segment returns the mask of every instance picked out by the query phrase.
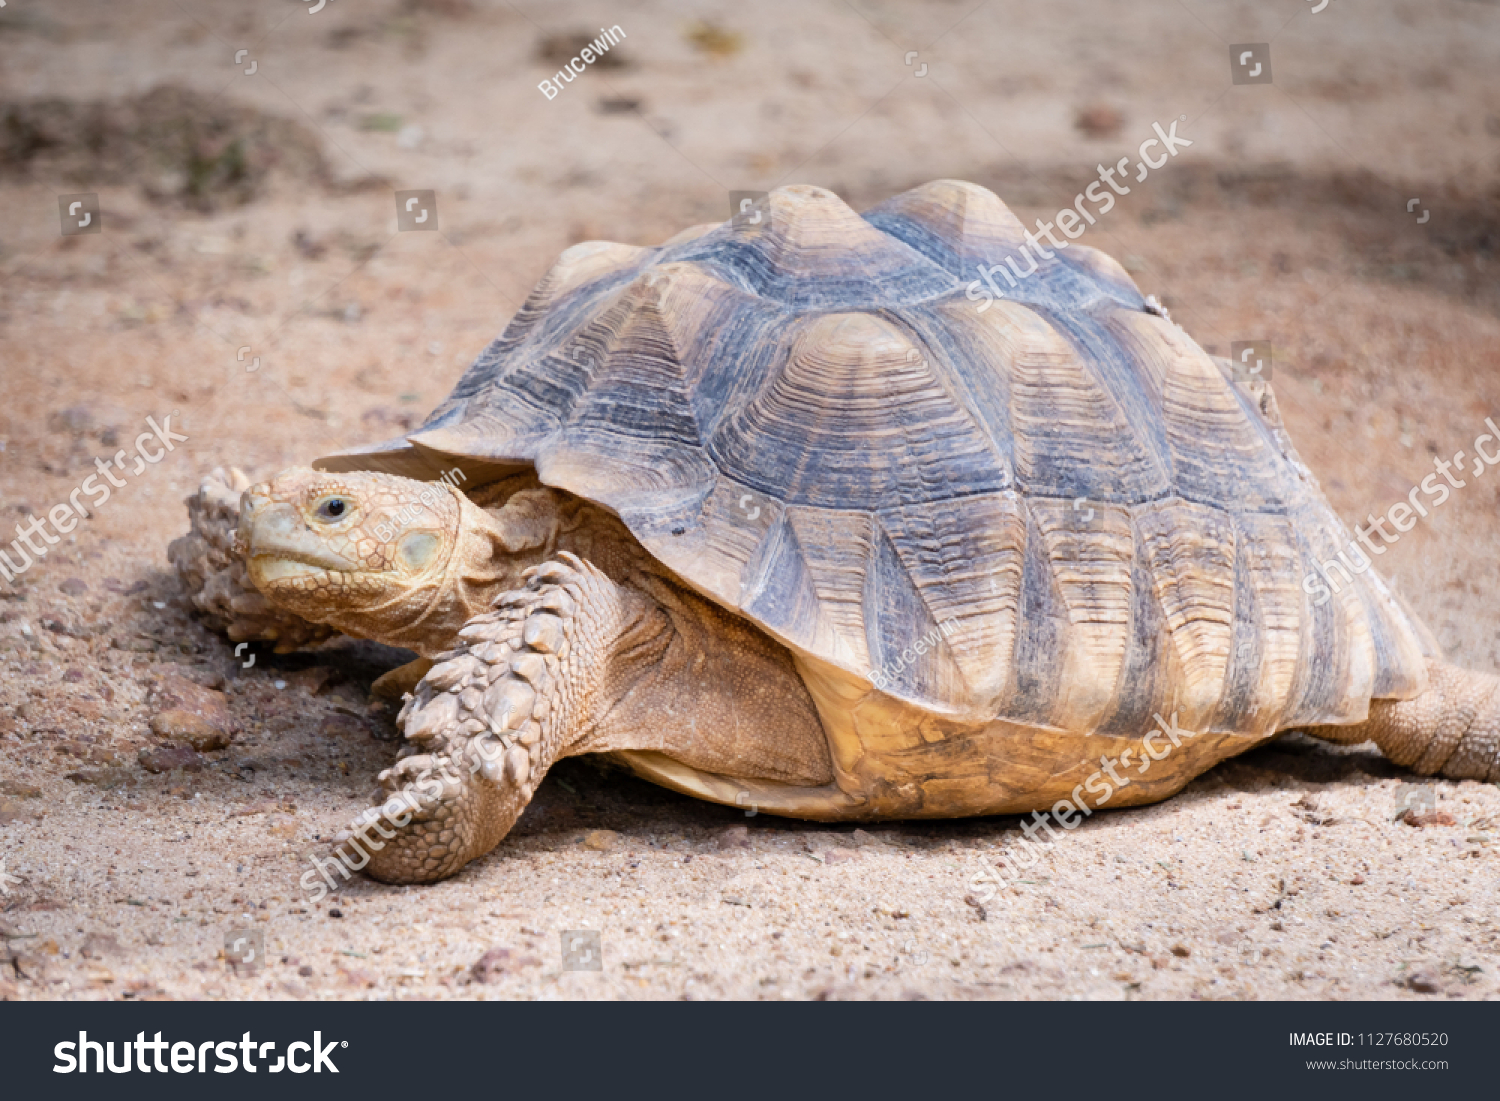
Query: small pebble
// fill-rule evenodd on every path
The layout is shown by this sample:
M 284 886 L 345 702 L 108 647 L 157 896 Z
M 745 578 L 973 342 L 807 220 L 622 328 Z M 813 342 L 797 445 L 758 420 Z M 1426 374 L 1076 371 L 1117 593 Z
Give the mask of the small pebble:
M 121 947 L 113 935 L 95 932 L 87 935 L 80 950 L 81 955 L 90 959 L 99 959 L 109 955 L 119 955 Z
M 344 984 L 353 987 L 361 987 L 370 988 L 378 985 L 379 979 L 375 974 L 365 969 L 339 967 L 338 973 L 341 980 Z
M 615 846 L 620 836 L 616 831 L 606 830 L 595 830 L 588 834 L 583 843 L 585 848 L 597 851 L 607 851 Z
M 741 825 L 734 825 L 719 832 L 717 839 L 718 849 L 725 850 L 739 848 L 748 848 L 750 844 L 748 827 Z
M 359 718 L 337 712 L 324 717 L 319 725 L 318 736 L 336 740 L 346 740 L 371 734 L 369 726 Z
M 512 968 L 512 951 L 504 946 L 487 950 L 471 967 L 471 973 L 475 981 L 482 983 L 492 983 Z
M 1406 977 L 1405 984 L 1411 990 L 1421 993 L 1439 993 L 1441 989 L 1440 983 L 1435 973 L 1427 968 L 1413 972 Z
M 106 789 L 115 787 L 124 782 L 126 774 L 123 770 L 109 769 L 83 769 L 65 774 L 65 778 L 75 783 L 89 784 Z
M 138 753 L 138 761 L 143 769 L 150 773 L 157 774 L 183 769 L 190 770 L 202 769 L 203 760 L 190 745 L 168 745 L 142 748 Z
M 294 685 L 305 690 L 311 695 L 319 695 L 328 684 L 334 674 L 334 670 L 325 666 L 314 666 L 288 674 L 284 681 L 278 681 L 277 687 L 287 684 Z
M 1404 815 L 1402 819 L 1406 825 L 1419 828 L 1433 826 L 1451 826 L 1456 824 L 1456 819 L 1448 811 L 1434 811 L 1429 813 L 1414 815 L 1409 812 Z
M 227 698 L 222 692 L 202 686 L 182 676 L 170 673 L 161 676 L 152 688 L 151 703 L 156 710 L 150 720 L 151 729 L 161 738 L 189 745 L 198 750 L 222 749 L 232 740 L 234 725 L 228 709 Z
M 151 730 L 159 737 L 204 751 L 224 748 L 230 741 L 229 733 L 201 716 L 181 711 L 166 711 L 152 716 L 149 723 Z

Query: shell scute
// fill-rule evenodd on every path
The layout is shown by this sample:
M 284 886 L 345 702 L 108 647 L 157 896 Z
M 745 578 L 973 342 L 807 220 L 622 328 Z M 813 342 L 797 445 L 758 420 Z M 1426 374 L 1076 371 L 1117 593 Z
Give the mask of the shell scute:
M 794 650 L 805 674 L 843 702 L 891 698 L 942 724 L 1010 722 L 1026 729 L 1138 737 L 1159 711 L 1228 736 L 1362 718 L 1372 694 L 1409 695 L 1423 684 L 1420 640 L 1412 620 L 1375 573 L 1357 568 L 1324 600 L 1305 582 L 1337 561 L 1348 537 L 1289 443 L 1269 389 L 1240 386 L 1175 324 L 1149 310 L 1129 276 L 1111 258 L 1075 242 L 1046 256 L 997 196 L 972 184 L 937 180 L 858 215 L 826 190 L 801 186 L 772 191 L 761 218 L 695 228 L 654 249 L 592 244 L 570 249 L 426 424 L 406 440 L 329 461 L 348 465 L 410 453 L 533 467 L 542 481 L 613 510 L 648 551 L 692 587 L 752 620 Z M 1046 752 L 1011 741 L 1005 767 L 1044 772 Z M 867 715 L 870 739 L 905 738 Z

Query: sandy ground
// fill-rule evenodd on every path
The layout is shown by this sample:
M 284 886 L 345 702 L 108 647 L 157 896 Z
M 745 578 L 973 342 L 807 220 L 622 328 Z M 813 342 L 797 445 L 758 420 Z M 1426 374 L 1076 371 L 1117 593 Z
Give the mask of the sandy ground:
M 106 458 L 167 414 L 188 440 L 143 470 L 15 584 L 0 584 L 0 924 L 0 998 L 1494 998 L 1500 995 L 1500 787 L 1467 782 L 1427 785 L 1451 823 L 1415 828 L 1393 819 L 1407 777 L 1365 746 L 1342 751 L 1293 735 L 1213 770 L 1164 805 L 1096 816 L 1049 847 L 1029 881 L 981 906 L 965 900 L 972 873 L 997 858 L 1014 819 L 830 829 L 699 803 L 580 760 L 558 766 L 501 850 L 436 887 L 392 888 L 361 879 L 320 900 L 298 883 L 395 753 L 393 718 L 367 688 L 399 655 L 348 641 L 289 657 L 233 650 L 196 621 L 164 559 L 201 473 L 229 461 L 257 474 L 400 431 L 433 407 L 563 246 L 592 236 L 646 244 L 727 213 L 727 191 L 806 181 L 835 189 L 858 209 L 932 177 L 959 176 L 993 187 L 1027 220 L 1050 212 L 1174 117 L 1194 144 L 1144 183 L 1085 239 L 1117 256 L 1205 346 L 1271 339 L 1277 392 L 1293 437 L 1346 521 L 1381 512 L 1500 413 L 1500 296 L 1496 290 L 1499 7 L 1477 3 L 1195 3 L 878 3 L 524 4 L 334 0 L 316 14 L 293 2 L 10 3 L 0 21 L 0 251 L 0 516 L 5 528 L 51 510 Z M 1474 480 L 1381 561 L 1459 663 L 1500 669 L 1500 484 Z M 172 758 L 150 724 L 178 677 L 221 693 L 230 747 Z M 541 58 L 547 36 L 618 24 L 624 66 L 595 65 L 549 102 L 536 86 L 560 67 Z M 441 231 L 397 233 L 392 189 L 436 189 Z M 1275 84 L 1231 86 L 1229 45 L 1270 41 Z M 98 193 L 104 232 L 60 237 L 57 194 Z M 289 119 L 308 135 L 315 165 L 274 125 L 237 152 L 219 121 Z M 187 90 L 200 127 L 184 140 L 171 103 L 123 108 L 164 82 Z M 598 930 L 603 971 L 565 970 L 562 936 Z M 224 944 L 248 930 L 263 937 L 265 967 L 231 967 Z M 95 130 L 82 106 L 34 125 L 44 96 L 107 108 Z

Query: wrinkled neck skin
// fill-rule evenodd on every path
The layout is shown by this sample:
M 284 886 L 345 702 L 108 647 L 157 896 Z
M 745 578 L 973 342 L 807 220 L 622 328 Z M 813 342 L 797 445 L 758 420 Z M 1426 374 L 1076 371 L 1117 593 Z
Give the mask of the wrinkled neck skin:
M 457 634 L 467 621 L 489 609 L 491 602 L 503 592 L 522 586 L 522 571 L 543 561 L 545 547 L 517 552 L 507 549 L 504 533 L 492 515 L 469 501 L 462 493 L 450 488 L 459 503 L 461 514 L 458 536 L 446 561 L 438 568 L 395 589 L 381 585 L 361 600 L 358 592 L 368 587 L 354 578 L 339 604 L 325 609 L 316 617 L 348 635 L 412 649 L 428 659 L 451 648 L 457 641 Z

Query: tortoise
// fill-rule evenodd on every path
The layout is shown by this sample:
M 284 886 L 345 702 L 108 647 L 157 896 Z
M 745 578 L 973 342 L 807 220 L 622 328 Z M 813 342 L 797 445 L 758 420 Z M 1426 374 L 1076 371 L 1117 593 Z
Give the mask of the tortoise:
M 383 882 L 434 882 L 494 849 L 558 758 L 605 753 L 656 784 L 749 811 L 831 822 L 1048 812 L 1070 828 L 1099 809 L 1160 801 L 1216 763 L 1295 727 L 1339 744 L 1372 740 L 1400 766 L 1454 778 L 1500 779 L 1500 679 L 1446 665 L 1431 634 L 1370 566 L 1335 570 L 1348 535 L 1289 441 L 1270 386 L 1207 354 L 1104 252 L 1054 238 L 1049 250 L 988 189 L 945 179 L 902 193 L 860 215 L 823 188 L 784 186 L 729 222 L 695 226 L 652 248 L 593 241 L 568 248 L 448 397 L 415 432 L 250 486 L 242 474 L 215 472 L 189 502 L 193 528 L 170 552 L 196 602 L 233 640 L 264 639 L 287 651 L 339 632 L 414 649 L 419 659 L 377 680 L 375 690 L 404 694 L 402 751 L 338 851 Z

